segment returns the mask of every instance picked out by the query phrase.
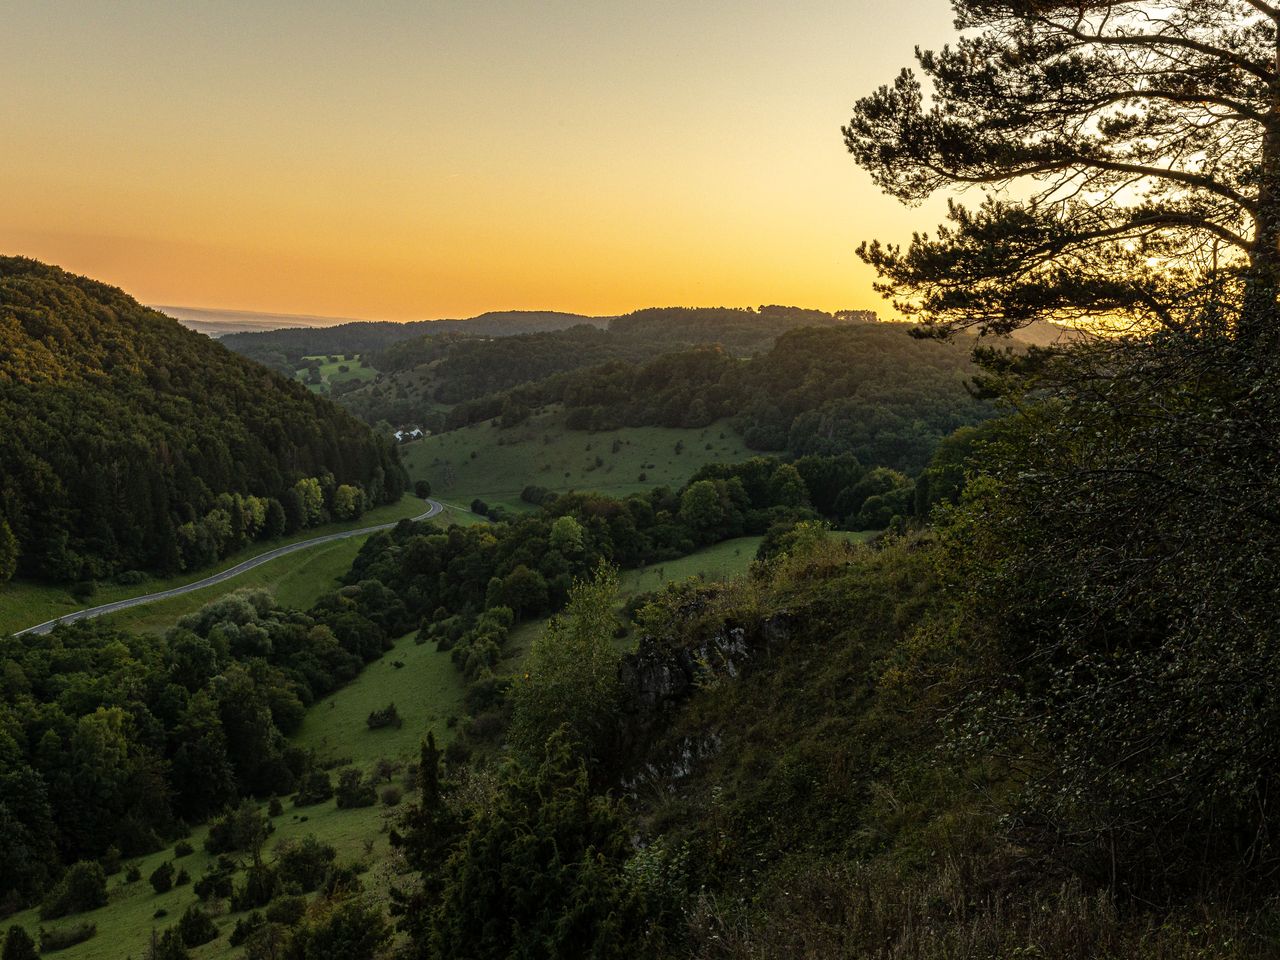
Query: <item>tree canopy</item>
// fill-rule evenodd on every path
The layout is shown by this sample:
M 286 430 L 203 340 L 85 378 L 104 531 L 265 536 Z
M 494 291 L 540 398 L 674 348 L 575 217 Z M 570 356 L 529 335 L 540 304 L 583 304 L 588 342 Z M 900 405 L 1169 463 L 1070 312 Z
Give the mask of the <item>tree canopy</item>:
M 129 570 L 154 569 L 169 572 L 202 565 L 267 532 L 271 499 L 285 502 L 296 482 L 310 476 L 330 501 L 341 483 L 360 488 L 363 502 L 379 503 L 398 498 L 406 481 L 395 450 L 343 410 L 134 301 L 118 289 L 22 258 L 0 258 L 0 580 L 16 561 L 18 574 L 63 580 L 94 579 Z
M 1112 320 L 1182 329 L 1195 322 L 1207 303 L 1238 302 L 1243 325 L 1264 324 L 1274 313 L 1280 266 L 1280 70 L 1275 51 L 1280 8 L 1265 0 L 1076 0 L 954 0 L 961 40 L 938 51 L 916 51 L 921 77 L 910 69 L 857 104 L 843 132 L 847 148 L 885 191 L 906 202 L 918 202 L 942 189 L 972 187 L 984 195 L 977 207 L 951 203 L 948 223 L 933 236 L 917 233 L 908 248 L 872 242 L 860 254 L 882 274 L 879 288 L 904 313 L 944 331 L 968 325 L 1003 333 L 1037 319 Z

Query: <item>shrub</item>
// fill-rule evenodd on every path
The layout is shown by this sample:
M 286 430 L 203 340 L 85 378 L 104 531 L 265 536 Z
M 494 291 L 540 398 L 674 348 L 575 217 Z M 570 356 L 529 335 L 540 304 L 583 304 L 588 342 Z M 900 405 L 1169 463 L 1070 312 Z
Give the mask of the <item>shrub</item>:
M 303 777 L 294 801 L 295 807 L 312 805 L 326 801 L 333 796 L 333 787 L 328 773 L 318 769 L 310 769 Z
M 400 788 L 394 785 L 387 785 L 381 790 L 380 797 L 383 805 L 390 807 L 398 805 L 402 798 L 402 792 Z
M 146 960 L 188 960 L 189 954 L 180 934 L 174 927 L 170 927 L 158 936 L 154 934 L 146 956 Z
M 193 846 L 186 840 L 180 840 L 175 845 L 173 854 L 175 859 L 181 858 L 189 855 L 194 852 Z
M 277 898 L 267 906 L 265 914 L 268 921 L 286 926 L 292 926 L 298 923 L 306 913 L 307 902 L 304 896 L 284 896 Z
M 270 800 L 268 807 L 268 815 L 271 817 L 277 817 L 283 815 L 283 806 L 279 798 L 273 796 Z
M 184 912 L 177 925 L 178 933 L 184 945 L 188 947 L 196 947 L 216 939 L 218 935 L 218 929 L 211 917 L 197 905 L 192 904 Z
M 50 892 L 41 906 L 39 914 L 42 920 L 56 919 L 69 914 L 95 909 L 106 904 L 107 900 L 105 874 L 100 864 L 82 860 L 70 867 L 59 882 Z
M 290 951 L 300 957 L 341 957 L 357 960 L 379 956 L 391 942 L 392 930 L 381 907 L 355 899 L 328 905 L 311 920 L 296 929 L 290 943 Z
M 97 589 L 96 583 L 91 580 L 75 582 L 69 589 L 69 593 L 77 600 L 81 601 L 85 601 L 91 598 L 96 593 Z
M 285 840 L 275 848 L 277 875 L 282 885 L 293 886 L 304 893 L 312 892 L 321 886 L 328 870 L 337 857 L 335 847 L 317 840 L 312 834 L 300 840 Z
M 260 863 L 252 866 L 246 871 L 242 885 L 234 891 L 231 901 L 233 911 L 238 912 L 264 906 L 274 898 L 278 888 L 278 880 L 275 870 L 266 864 Z
M 109 877 L 119 872 L 121 868 L 120 853 L 120 849 L 113 844 L 102 857 L 101 862 L 105 875 Z
M 231 877 L 232 869 L 231 865 L 220 863 L 210 865 L 204 876 L 193 885 L 193 891 L 200 900 L 220 899 L 232 897 L 232 881 Z
M 52 929 L 41 929 L 40 934 L 40 953 L 46 953 L 62 950 L 83 942 L 93 937 L 97 933 L 96 924 L 89 922 L 82 922 L 72 926 Z
M 372 806 L 378 801 L 373 783 L 365 778 L 359 770 L 351 768 L 341 772 L 336 792 L 337 806 L 341 809 Z
M 136 863 L 131 863 L 125 871 L 125 881 L 129 883 L 138 882 L 141 878 L 140 866 Z
M 414 487 L 415 496 L 422 500 L 430 497 L 432 489 L 428 481 L 420 479 L 415 482 Z
M 168 911 L 164 908 L 159 908 L 153 912 L 153 919 L 161 919 L 168 916 Z
M 372 711 L 367 718 L 367 725 L 370 730 L 389 727 L 401 728 L 403 722 L 393 702 L 381 709 Z
M 261 927 L 266 922 L 262 913 L 256 910 L 238 920 L 228 939 L 231 946 L 236 947 L 246 942 L 252 933 Z
M 35 944 L 25 929 L 20 926 L 14 925 L 9 928 L 4 944 L 2 960 L 34 960 L 37 956 Z
M 168 892 L 173 887 L 174 868 L 171 862 L 165 861 L 153 871 L 149 878 L 150 883 L 157 894 Z
M 211 823 L 204 844 L 205 849 L 210 853 L 216 854 L 240 851 L 255 853 L 259 850 L 267 835 L 267 823 L 255 805 L 247 799 L 234 809 L 227 811 Z
M 189 872 L 184 868 L 180 868 L 175 876 L 173 884 L 175 887 L 187 885 L 192 881 Z
M 245 943 L 244 960 L 275 960 L 283 955 L 290 940 L 289 929 L 282 926 L 264 921 L 250 933 Z M 305 957 L 305 953 L 297 952 L 292 956 Z M 341 954 L 334 953 L 330 956 L 340 956 Z

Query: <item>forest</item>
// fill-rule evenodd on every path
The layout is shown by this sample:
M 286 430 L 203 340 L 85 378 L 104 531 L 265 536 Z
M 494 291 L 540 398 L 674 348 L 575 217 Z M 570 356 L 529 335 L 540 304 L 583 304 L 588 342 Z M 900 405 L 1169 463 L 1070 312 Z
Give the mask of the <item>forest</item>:
M 404 341 L 446 335 L 456 336 L 501 337 L 564 329 L 581 324 L 598 324 L 602 322 L 590 317 L 547 311 L 503 311 L 487 313 L 468 319 L 425 320 L 401 323 L 382 321 L 357 321 L 325 327 L 303 327 L 269 331 L 234 333 L 221 338 L 220 342 L 229 349 L 248 357 L 287 376 L 303 365 L 302 358 L 309 355 L 365 354 L 381 351 Z
M 277 333 L 243 334 L 241 339 L 224 338 L 226 345 L 288 374 L 305 365 L 301 357 L 336 352 L 327 348 L 340 344 L 348 354 L 357 348 L 366 351 L 361 359 L 378 371 L 373 383 L 348 382 L 331 391 L 331 396 L 371 425 L 416 423 L 438 432 L 464 422 L 446 415 L 447 407 L 477 401 L 483 410 L 492 409 L 510 388 L 611 361 L 638 363 L 684 348 L 713 344 L 738 357 L 768 351 L 781 334 L 799 327 L 825 327 L 875 323 L 875 315 L 868 311 L 828 312 L 767 304 L 757 308 L 649 308 L 601 321 L 530 332 L 509 324 L 501 336 L 483 333 L 479 318 L 421 334 L 419 324 L 407 324 L 416 332 L 383 347 L 373 334 L 360 341 L 360 325 L 284 332 L 290 348 L 287 357 L 274 346 L 284 342 Z
M 992 415 L 992 406 L 966 388 L 980 372 L 972 363 L 970 346 L 913 339 L 905 325 L 856 322 L 825 327 L 802 327 L 780 334 L 768 352 L 741 359 L 717 348 L 701 347 L 639 363 L 620 361 L 552 377 L 454 407 L 443 419 L 450 428 L 499 417 L 502 424 L 517 423 L 535 409 L 554 402 L 565 405 L 570 430 L 604 430 L 646 425 L 697 428 L 726 418 L 750 449 L 803 455 L 849 453 L 862 462 L 915 473 L 925 467 L 937 442 L 962 426 L 973 426 Z M 1016 349 L 1007 343 L 1000 351 Z
M 145 571 L 168 573 L 199 568 L 256 538 L 280 534 L 398 499 L 407 481 L 394 448 L 341 409 L 136 302 L 117 289 L 28 260 L 6 257 L 0 260 L 0 564 L 0 574 L 74 583 Z

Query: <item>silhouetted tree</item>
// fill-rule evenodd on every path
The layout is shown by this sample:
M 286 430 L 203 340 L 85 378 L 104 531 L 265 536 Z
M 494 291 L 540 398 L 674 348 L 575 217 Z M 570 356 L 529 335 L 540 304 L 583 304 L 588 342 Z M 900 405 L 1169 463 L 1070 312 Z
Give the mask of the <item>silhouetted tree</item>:
M 844 133 L 847 148 L 883 189 L 907 203 L 920 201 L 941 189 L 976 185 L 992 189 L 976 210 L 952 203 L 948 223 L 932 237 L 918 233 L 907 249 L 871 242 L 860 254 L 882 274 L 879 289 L 902 311 L 944 332 L 969 325 L 1003 333 L 1038 319 L 1116 318 L 1181 329 L 1193 322 L 1207 298 L 1241 303 L 1240 327 L 1273 331 L 1280 263 L 1280 69 L 1275 53 L 1280 7 L 1267 0 L 1089 0 L 954 0 L 958 27 L 966 32 L 955 45 L 916 54 L 927 84 L 909 70 L 858 103 Z

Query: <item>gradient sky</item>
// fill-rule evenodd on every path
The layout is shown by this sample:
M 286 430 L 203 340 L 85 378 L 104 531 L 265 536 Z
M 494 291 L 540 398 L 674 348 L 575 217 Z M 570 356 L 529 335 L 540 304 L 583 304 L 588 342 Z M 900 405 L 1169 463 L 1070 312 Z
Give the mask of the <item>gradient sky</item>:
M 609 315 L 647 305 L 794 305 L 885 310 L 853 248 L 863 239 L 903 240 L 941 220 L 940 201 L 910 210 L 879 194 L 844 150 L 839 131 L 853 102 L 909 64 L 913 45 L 938 46 L 952 36 L 948 0 L 733 0 L 510 0 L 298 2 L 255 0 L 46 0 L 7 6 L 0 31 L 0 131 L 0 253 L 28 255 L 120 285 L 144 302 L 402 320 L 469 315 L 490 309 L 543 308 Z

